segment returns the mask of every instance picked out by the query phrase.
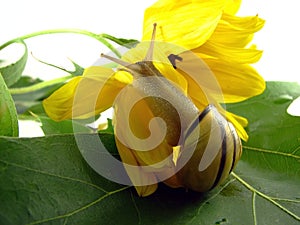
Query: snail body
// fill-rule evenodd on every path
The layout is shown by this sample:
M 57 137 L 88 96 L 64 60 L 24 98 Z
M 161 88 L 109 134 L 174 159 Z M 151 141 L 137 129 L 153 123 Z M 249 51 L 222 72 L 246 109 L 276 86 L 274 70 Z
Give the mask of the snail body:
M 210 190 L 220 184 L 227 178 L 239 159 L 242 151 L 241 142 L 233 125 L 224 118 L 213 105 L 208 105 L 201 113 L 192 100 L 170 81 L 165 78 L 153 64 L 152 60 L 155 32 L 155 25 L 151 43 L 147 54 L 144 60 L 137 63 L 131 64 L 105 55 L 101 55 L 123 66 L 134 78 L 128 89 L 118 97 L 120 104 L 116 106 L 115 117 L 118 124 L 116 128 L 116 141 L 118 148 L 124 149 L 127 144 L 121 143 L 120 139 L 125 139 L 132 143 L 128 148 L 132 155 L 131 160 L 137 160 L 136 164 L 140 166 L 147 166 L 147 172 L 155 173 L 154 177 L 172 187 L 184 187 L 195 191 L 204 192 Z M 151 116 L 161 118 L 166 127 L 165 137 L 162 145 L 158 145 L 148 151 L 139 152 L 139 147 L 134 148 L 135 141 L 131 141 L 126 138 L 127 131 L 118 131 L 118 129 L 132 129 L 134 135 L 138 136 L 142 126 L 139 122 L 144 123 L 143 125 L 150 124 Z M 131 126 L 126 127 L 126 122 L 118 122 L 123 116 L 125 107 L 130 107 L 123 102 L 133 97 L 135 95 L 139 95 L 143 102 L 137 101 L 133 105 L 133 115 L 136 119 Z M 137 173 L 131 173 L 128 169 L 128 174 L 135 186 L 139 186 L 144 185 L 136 181 L 144 179 L 137 177 Z M 158 164 L 169 156 L 174 154 L 173 147 L 179 147 L 179 153 L 166 163 Z M 143 119 L 143 107 L 147 107 L 152 114 L 148 119 L 146 114 Z M 161 123 L 156 121 L 157 129 L 153 132 L 160 132 Z M 146 138 L 151 134 L 151 130 L 145 134 L 140 136 L 140 138 Z M 130 163 L 124 156 L 128 153 L 123 153 L 122 159 L 124 163 Z M 172 179 L 162 179 L 162 174 L 163 174 Z M 170 147 L 165 148 L 165 141 Z

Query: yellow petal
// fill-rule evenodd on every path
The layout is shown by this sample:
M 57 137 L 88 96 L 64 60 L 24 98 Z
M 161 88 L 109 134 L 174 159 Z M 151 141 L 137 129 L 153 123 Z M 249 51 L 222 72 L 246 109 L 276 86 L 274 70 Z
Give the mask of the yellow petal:
M 173 160 L 173 145 L 177 145 L 180 137 L 180 120 L 179 122 L 179 128 L 177 119 L 173 121 L 170 113 L 164 114 L 169 116 L 169 119 L 159 114 L 161 107 L 156 110 L 157 104 L 156 99 L 153 99 L 153 97 L 143 96 L 139 90 L 133 86 L 127 86 L 118 97 L 114 106 L 115 112 L 114 117 L 115 137 L 120 153 L 123 162 L 127 162 L 133 165 L 138 165 L 141 167 L 137 170 L 131 170 L 125 164 L 125 168 L 134 185 L 143 187 L 136 187 L 139 193 L 144 192 L 148 194 L 153 190 L 152 183 L 139 183 L 142 182 L 147 182 L 152 181 L 154 175 L 157 179 L 156 182 L 163 181 L 171 177 L 175 174 L 175 166 Z M 166 122 L 167 126 L 156 118 L 159 117 Z
M 149 172 L 145 172 L 140 165 L 131 150 L 131 149 L 128 148 L 121 143 L 117 137 L 116 140 L 116 144 L 125 169 L 135 188 L 139 196 L 143 196 L 144 197 L 149 195 L 156 191 L 157 187 L 157 182 L 158 182 L 154 174 L 154 173 Z M 140 185 L 142 184 L 149 184 L 147 185 Z
M 217 92 L 218 90 L 221 92 L 219 85 L 212 72 L 205 62 L 195 54 L 189 50 L 178 55 L 182 59 L 176 62 L 176 70 L 168 68 L 164 68 L 166 72 L 163 72 L 163 74 L 166 74 L 168 79 L 172 79 L 172 75 L 182 77 L 187 84 L 183 84 L 187 87 L 187 94 L 191 99 L 199 110 L 202 111 L 208 104 L 212 103 L 213 99 L 211 97 L 210 93 L 213 91 Z M 172 81 L 180 85 L 180 80 L 173 79 Z M 169 72 L 166 70 L 169 69 Z
M 242 48 L 246 46 L 252 39 L 254 33 L 260 30 L 264 25 L 265 21 L 257 16 L 242 17 L 238 17 L 234 16 L 224 13 L 216 28 L 214 32 L 209 39 L 212 42 L 221 44 L 225 46 L 228 46 Z
M 242 140 L 247 141 L 248 139 L 248 135 L 244 128 L 245 127 L 248 125 L 248 122 L 246 118 L 236 115 L 227 111 L 219 104 L 215 104 L 216 107 L 221 114 L 229 121 L 233 124 L 239 136 Z
M 143 60 L 145 57 L 150 45 L 150 42 L 142 42 L 137 45 L 137 46 L 133 48 L 128 50 L 128 51 L 123 54 L 121 59 L 126 62 L 134 64 L 135 63 Z
M 47 99 L 43 100 L 43 106 L 45 111 L 50 118 L 56 121 L 64 120 L 65 119 L 72 118 L 72 108 L 74 96 L 76 90 L 79 83 L 82 78 L 83 77 L 75 77 L 69 81 L 63 86 L 50 95 Z
M 177 188 L 182 187 L 184 186 L 180 180 L 179 180 L 177 175 L 176 174 L 167 179 L 163 181 L 163 183 L 172 188 Z
M 186 49 L 180 46 L 169 43 L 162 41 L 155 41 L 154 46 L 152 60 L 150 61 L 162 63 L 169 65 L 170 65 L 170 60 L 169 62 L 168 56 L 171 54 L 178 54 L 186 50 Z M 150 45 L 150 41 L 141 41 L 136 47 L 129 50 L 122 56 L 122 60 L 123 60 L 130 63 L 136 63 L 144 60 L 145 57 L 149 49 Z
M 240 7 L 241 1 L 242 0 L 227 0 L 226 3 L 226 5 L 224 9 L 224 12 L 232 15 L 236 14 L 236 13 Z
M 157 31 L 156 40 L 160 40 L 178 45 L 190 49 L 200 46 L 211 36 L 222 14 L 224 6 L 224 1 L 220 0 L 202 1 L 191 1 L 185 0 L 181 1 L 167 0 L 158 1 L 146 10 L 144 15 L 143 36 L 142 40 L 150 40 L 152 34 L 153 24 L 157 23 L 158 27 Z
M 193 52 L 202 54 L 223 60 L 229 62 L 245 64 L 251 64 L 256 62 L 260 59 L 262 55 L 262 51 L 258 50 L 255 48 L 242 48 L 226 46 L 219 43 L 215 43 L 211 41 L 207 41 L 207 42 L 198 48 L 192 50 Z
M 130 74 L 123 71 L 114 72 L 112 69 L 99 66 L 93 66 L 89 67 L 84 70 L 83 77 L 84 77 L 101 81 L 101 82 L 105 81 L 109 78 L 112 78 L 117 81 L 115 85 L 117 86 L 121 84 L 121 86 L 123 86 L 122 84 L 129 84 L 131 83 L 133 79 L 131 75 Z
M 155 41 L 153 53 L 153 59 L 151 60 L 156 68 L 158 69 L 162 76 L 166 78 L 170 81 L 180 89 L 181 89 L 183 93 L 187 95 L 187 82 L 184 76 L 174 68 L 170 61 L 168 57 L 171 54 L 177 54 L 184 52 L 185 50 L 184 48 L 168 43 L 159 41 Z M 143 61 L 147 52 L 149 48 L 150 43 L 149 41 L 140 42 L 136 47 L 129 50 L 122 56 L 122 60 L 130 63 L 134 63 L 138 62 Z M 143 74 L 146 76 L 148 74 Z
M 247 141 L 249 137 L 243 126 L 235 119 L 235 117 L 229 115 L 225 118 L 227 118 L 227 120 L 231 122 L 234 126 L 238 134 L 238 135 L 242 140 Z
M 128 73 L 122 72 L 116 73 L 111 69 L 98 66 L 99 67 L 91 67 L 85 70 L 83 76 L 73 78 L 73 79 L 53 93 L 53 94 L 43 101 L 43 105 L 47 114 L 54 120 L 60 121 L 61 120 L 73 118 L 78 118 L 78 119 L 91 117 L 111 107 L 120 90 L 130 82 L 130 78 Z
M 155 117 L 161 115 L 155 115 L 155 110 L 152 106 L 156 104 L 154 99 L 150 97 L 146 97 L 141 94 L 133 87 L 128 86 L 122 92 L 116 101 L 114 106 L 115 112 L 114 118 L 116 135 L 124 145 L 131 149 L 135 149 L 134 154 L 141 165 L 153 166 L 153 172 L 158 167 L 164 167 L 173 164 L 171 156 L 173 151 L 172 145 L 177 145 L 180 135 L 180 121 L 173 121 L 169 118 L 160 118 L 167 122 L 167 127 L 159 120 Z M 161 162 L 166 159 L 165 165 L 160 165 Z
M 158 69 L 163 76 L 173 83 L 173 85 L 177 86 L 185 95 L 187 95 L 188 87 L 188 83 L 184 76 L 170 64 L 160 63 L 157 62 L 157 63 L 154 62 L 155 67 Z
M 259 75 L 255 69 L 250 66 L 246 64 L 229 63 L 221 60 L 211 59 L 204 59 L 204 60 L 211 70 L 215 76 L 222 90 L 222 93 L 211 93 L 215 98 L 219 102 L 232 103 L 242 101 L 254 96 L 261 94 L 265 88 L 265 82 L 263 78 Z
M 209 104 L 213 104 L 217 106 L 218 110 L 230 121 L 231 121 L 236 128 L 239 135 L 243 140 L 247 140 L 248 136 L 243 127 L 247 125 L 247 120 L 243 118 L 225 111 L 220 105 L 219 102 L 240 101 L 261 93 L 265 87 L 264 81 L 253 68 L 247 65 L 241 64 L 224 62 L 220 60 L 210 59 L 206 59 L 203 61 L 192 52 L 190 50 L 189 52 L 185 52 L 179 55 L 183 59 L 176 64 L 177 67 L 176 72 L 183 76 L 187 83 L 188 91 L 188 95 L 200 112 Z M 176 74 L 167 67 L 165 69 L 165 74 Z
M 245 118 L 241 116 L 239 116 L 230 112 L 227 111 L 227 115 L 228 114 L 233 117 L 237 122 L 238 120 L 239 125 L 240 123 L 242 127 L 247 127 L 248 125 L 248 120 Z

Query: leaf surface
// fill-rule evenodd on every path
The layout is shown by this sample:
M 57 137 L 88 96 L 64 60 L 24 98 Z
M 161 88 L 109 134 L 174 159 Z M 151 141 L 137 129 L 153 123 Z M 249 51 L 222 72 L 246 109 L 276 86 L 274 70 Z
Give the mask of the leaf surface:
M 72 134 L 62 134 L 30 139 L 0 138 L 0 224 L 132 224 L 208 224 L 253 224 L 257 225 L 268 224 L 300 224 L 300 168 L 299 164 L 300 156 L 300 118 L 291 116 L 286 113 L 286 108 L 292 100 L 300 95 L 299 85 L 294 83 L 286 83 L 268 82 L 266 92 L 262 95 L 241 103 L 228 106 L 228 110 L 247 117 L 249 121 L 248 131 L 250 138 L 248 142 L 244 144 L 244 150 L 242 158 L 234 172 L 222 185 L 207 193 L 202 194 L 180 189 L 172 189 L 160 183 L 158 191 L 149 197 L 139 198 L 133 188 L 120 185 L 106 179 L 94 172 L 83 159 L 78 148 L 76 140 Z M 105 147 L 113 154 L 117 153 L 112 132 L 98 134 L 80 134 L 77 138 L 84 140 L 89 149 L 100 148 L 92 139 L 99 136 Z
M 5 82 L 0 72 L 0 125 L 0 135 L 3 136 L 18 136 L 18 121 L 17 114 L 14 102 L 9 92 Z
M 0 60 L 0 72 L 2 75 L 5 81 L 7 86 L 9 87 L 18 81 L 21 77 L 24 69 L 26 65 L 28 56 L 28 52 L 26 44 L 21 40 L 18 41 L 20 42 L 16 42 L 12 44 L 1 50 L 1 51 L 8 50 L 9 52 L 13 52 L 13 55 L 18 55 L 17 53 L 21 52 L 22 53 L 19 57 L 18 59 L 13 58 L 15 59 L 4 60 Z M 19 49 L 20 45 L 22 48 L 22 50 Z

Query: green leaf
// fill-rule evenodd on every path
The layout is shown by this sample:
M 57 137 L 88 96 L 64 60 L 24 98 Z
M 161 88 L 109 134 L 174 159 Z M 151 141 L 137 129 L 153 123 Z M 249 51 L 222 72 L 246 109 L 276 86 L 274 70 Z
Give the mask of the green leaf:
M 299 220 L 300 204 L 300 194 L 299 190 L 300 180 L 300 117 L 290 116 L 287 112 L 287 108 L 292 101 L 300 95 L 300 85 L 296 83 L 274 82 L 267 82 L 267 88 L 263 95 L 258 96 L 241 103 L 228 106 L 227 109 L 239 115 L 245 116 L 249 122 L 248 132 L 249 134 L 249 141 L 244 143 L 242 161 L 239 163 L 235 173 L 237 179 L 242 179 L 246 188 L 252 195 L 252 206 L 257 224 L 268 224 L 272 223 L 267 219 L 270 216 L 278 219 L 283 218 L 284 213 L 291 215 L 285 220 L 281 219 L 283 224 L 297 224 L 292 218 Z
M 25 93 L 16 94 L 12 94 L 13 99 L 17 102 L 33 102 L 38 100 L 42 100 L 47 97 L 64 84 L 62 81 L 61 83 L 57 83 L 40 88 L 40 89 L 29 91 Z M 36 85 L 41 84 L 45 81 L 38 79 L 32 79 L 31 77 L 25 76 L 24 75 L 14 86 L 10 87 L 10 90 L 19 90 L 22 88 L 29 87 L 33 85 Z
M 74 69 L 76 70 L 70 71 L 68 72 L 74 76 L 79 76 L 83 74 L 84 70 L 85 69 L 78 64 L 71 60 L 71 61 L 74 66 Z
M 46 62 L 39 59 L 35 57 L 34 58 L 41 63 L 58 69 L 68 73 L 72 75 L 73 76 L 79 76 L 83 74 L 84 70 L 84 68 L 80 66 L 80 65 L 71 60 L 70 60 L 74 67 L 74 68 L 73 72 L 72 70 L 68 70 L 62 67 L 49 63 Z
M 14 58 L 12 62 L 10 59 L 8 63 L 7 60 L 1 60 L 0 63 L 0 72 L 2 75 L 5 81 L 7 86 L 9 87 L 18 81 L 22 75 L 22 73 L 25 67 L 27 60 L 28 56 L 28 52 L 26 44 L 21 40 L 17 40 L 19 41 L 6 47 L 9 50 L 14 53 L 14 56 L 17 55 L 16 52 L 20 52 L 20 48 L 14 49 L 17 47 L 21 45 L 23 47 L 21 52 L 23 53 L 21 55 L 17 60 Z M 0 50 L 4 52 L 5 49 Z
M 70 71 L 52 64 L 36 59 L 40 62 L 49 66 L 51 66 L 64 71 L 72 75 L 70 75 L 56 79 L 48 81 L 44 81 L 38 78 L 34 80 L 32 77 L 26 76 L 21 77 L 17 82 L 10 87 L 10 91 L 15 102 L 18 114 L 22 114 L 31 108 L 39 104 L 42 100 L 46 98 L 63 85 L 64 85 L 65 81 L 75 76 L 82 75 L 84 69 L 75 62 L 71 61 L 74 66 L 74 71 Z
M 115 42 L 116 43 L 127 48 L 132 48 L 136 46 L 139 42 L 138 40 L 132 39 L 117 38 L 108 34 L 102 34 L 102 38 L 103 37 Z
M 293 99 L 300 95 L 299 85 L 292 83 L 278 83 L 268 82 L 266 92 L 262 95 L 241 103 L 228 106 L 229 110 L 240 114 L 248 118 L 250 123 L 248 129 L 250 138 L 248 143 L 244 143 L 244 150 L 242 158 L 233 174 L 222 185 L 207 193 L 202 194 L 180 189 L 172 189 L 160 184 L 157 192 L 150 196 L 145 198 L 138 197 L 134 189 L 122 186 L 105 179 L 93 171 L 82 158 L 73 135 L 55 135 L 30 139 L 26 138 L 22 139 L 2 137 L 0 143 L 0 224 L 115 224 L 199 224 L 203 225 L 226 224 L 253 224 L 257 225 L 268 224 L 284 224 L 295 225 L 300 223 L 300 172 L 299 168 L 300 152 L 300 118 L 291 116 L 286 113 L 286 108 Z M 112 154 L 116 154 L 117 150 L 115 146 L 113 134 L 107 133 L 100 133 L 101 141 Z M 89 150 L 100 147 L 92 141 L 97 134 L 81 134 L 76 137 L 84 140 Z
M 17 82 L 10 86 L 10 88 L 16 88 L 27 87 L 44 81 L 39 78 L 33 78 L 29 76 L 22 76 Z
M 30 108 L 38 104 L 44 99 L 46 98 L 63 85 L 65 81 L 71 78 L 70 76 L 63 77 L 48 81 L 44 81 L 39 79 L 34 79 L 27 76 L 23 76 L 19 81 L 12 86 L 9 89 L 15 102 L 18 114 L 21 114 L 25 112 Z
M 46 224 L 53 223 L 60 223 L 64 221 L 73 224 L 90 224 L 101 219 L 100 215 L 95 214 L 95 210 L 99 212 L 103 211 L 102 216 L 110 216 L 105 213 L 109 208 L 107 204 L 110 199 L 117 199 L 121 205 L 122 198 L 118 199 L 120 195 L 126 197 L 122 191 L 126 188 L 106 180 L 91 170 L 84 161 L 76 146 L 74 136 L 70 135 L 62 135 L 30 139 L 0 138 L 0 224 L 25 224 L 32 223 L 36 221 L 49 220 Z M 83 135 L 81 137 L 88 141 L 91 136 Z M 107 141 L 110 138 L 103 134 L 102 139 Z M 70 214 L 64 216 L 65 213 Z
M 107 128 L 103 130 L 99 130 L 99 133 L 105 133 L 114 134 L 114 129 L 112 121 L 112 119 L 107 118 Z
M 43 106 L 42 101 L 36 101 L 28 102 L 16 101 L 15 103 L 18 114 L 19 113 L 18 117 L 19 119 L 28 120 L 34 120 L 38 121 L 38 119 L 36 117 L 36 115 L 41 116 L 46 116 L 46 113 Z M 20 114 L 21 113 L 23 114 Z
M 18 121 L 17 114 L 13 99 L 12 98 L 10 94 L 3 78 L 0 72 L 0 125 L 1 123 L 0 130 L 0 135 L 7 136 L 18 136 Z
M 54 84 L 40 89 L 39 90 L 31 91 L 26 93 L 20 94 L 13 94 L 12 96 L 15 102 L 17 109 L 18 114 L 21 114 L 25 112 L 32 107 L 38 104 L 44 99 L 51 95 L 53 92 L 63 85 L 64 84 Z
M 56 134 L 65 134 L 70 133 L 68 134 L 74 133 L 74 130 L 77 133 L 91 133 L 94 131 L 90 128 L 89 128 L 83 123 L 79 121 L 71 120 L 66 120 L 58 122 L 54 121 L 48 117 L 44 116 L 40 116 L 38 117 L 43 126 L 41 127 L 45 135 Z

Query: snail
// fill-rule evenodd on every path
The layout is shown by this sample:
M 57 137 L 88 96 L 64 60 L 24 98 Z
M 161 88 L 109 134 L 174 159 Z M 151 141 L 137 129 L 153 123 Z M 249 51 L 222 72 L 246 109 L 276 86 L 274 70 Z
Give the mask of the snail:
M 174 168 L 170 170 L 168 176 L 175 176 L 176 179 L 163 181 L 160 177 L 164 173 L 164 166 L 154 166 L 155 176 L 168 185 L 172 187 L 182 187 L 196 191 L 201 192 L 209 191 L 224 181 L 229 175 L 234 168 L 241 156 L 242 151 L 242 147 L 240 139 L 233 125 L 220 114 L 215 106 L 209 104 L 201 113 L 190 98 L 186 95 L 174 84 L 170 81 L 166 79 L 154 65 L 152 61 L 156 28 L 155 23 L 149 49 L 144 60 L 133 64 L 128 63 L 120 59 L 117 59 L 107 55 L 102 54 L 100 55 L 123 66 L 125 71 L 131 73 L 134 78 L 129 90 L 136 90 L 141 95 L 155 117 L 161 118 L 164 122 L 165 128 L 165 135 L 164 140 L 171 146 L 179 146 L 179 150 L 176 159 L 172 162 Z M 171 149 L 166 150 L 156 146 L 152 147 L 158 152 L 150 153 L 137 153 L 140 147 L 129 146 L 128 149 L 138 150 L 133 155 L 134 160 L 139 160 L 139 165 L 156 164 L 163 160 L 166 155 L 173 154 Z M 183 60 L 185 59 L 171 53 L 168 58 L 175 70 L 176 68 L 176 60 Z M 129 93 L 118 100 L 131 98 Z M 118 130 L 116 130 L 116 136 L 117 146 L 120 141 L 118 138 Z M 128 129 L 125 122 L 120 127 Z M 129 176 L 133 181 L 134 179 L 129 172 Z M 117 110 L 117 118 L 121 116 Z

